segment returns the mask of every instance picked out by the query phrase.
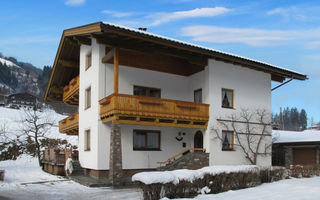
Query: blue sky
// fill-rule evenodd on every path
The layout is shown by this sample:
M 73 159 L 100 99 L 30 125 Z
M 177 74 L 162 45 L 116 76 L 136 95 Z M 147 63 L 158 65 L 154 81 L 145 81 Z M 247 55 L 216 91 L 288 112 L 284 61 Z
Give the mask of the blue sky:
M 56 0 L 52 1 L 34 0 L 2 0 L 0 8 L 0 52 L 7 56 L 14 56 L 20 60 L 29 62 L 41 68 L 45 65 L 52 65 L 54 60 L 61 35 L 64 29 L 100 21 L 106 21 L 133 27 L 147 27 L 149 32 L 155 33 L 194 43 L 259 60 L 301 72 L 308 75 L 309 81 L 294 81 L 274 91 L 272 97 L 273 111 L 278 111 L 281 106 L 297 107 L 298 109 L 305 108 L 310 120 L 312 116 L 315 121 L 320 121 L 320 93 L 317 89 L 320 85 L 320 3 L 316 0 L 303 1 L 299 0 L 270 0 L 266 1 L 256 0 L 167 0 L 140 0 L 135 1 L 123 0 L 112 1 L 100 0 Z

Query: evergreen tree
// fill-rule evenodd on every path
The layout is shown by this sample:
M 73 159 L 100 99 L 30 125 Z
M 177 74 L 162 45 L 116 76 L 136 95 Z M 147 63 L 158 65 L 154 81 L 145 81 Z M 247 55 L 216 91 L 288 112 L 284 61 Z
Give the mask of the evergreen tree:
M 299 120 L 300 126 L 300 130 L 305 130 L 307 127 L 307 114 L 305 110 L 303 108 L 300 113 Z

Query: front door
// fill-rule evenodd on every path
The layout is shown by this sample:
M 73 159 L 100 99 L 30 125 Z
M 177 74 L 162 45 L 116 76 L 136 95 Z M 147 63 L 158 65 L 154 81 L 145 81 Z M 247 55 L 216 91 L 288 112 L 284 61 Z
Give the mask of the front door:
M 201 131 L 197 131 L 194 137 L 194 148 L 201 148 L 202 150 L 203 146 L 203 135 Z

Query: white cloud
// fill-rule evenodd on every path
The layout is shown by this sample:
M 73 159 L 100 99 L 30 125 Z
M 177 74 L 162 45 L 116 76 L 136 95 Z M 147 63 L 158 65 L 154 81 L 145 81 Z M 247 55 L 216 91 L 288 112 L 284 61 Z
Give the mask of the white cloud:
M 268 11 L 267 14 L 270 15 L 279 15 L 285 17 L 286 19 L 295 18 L 293 19 L 303 20 L 307 19 L 307 17 L 303 12 L 304 9 L 303 8 L 291 7 L 285 7 L 287 8 L 282 7 L 278 7 Z
M 289 41 L 298 42 L 302 42 L 303 47 L 311 39 L 320 39 L 320 29 L 304 30 L 303 31 L 297 30 L 269 30 L 249 28 L 231 28 L 212 26 L 190 26 L 182 28 L 181 35 L 186 36 L 192 37 L 192 40 L 201 42 L 222 43 L 239 43 L 246 44 L 252 46 L 276 46 L 284 44 Z M 319 45 L 316 41 L 314 45 Z
M 311 41 L 306 44 L 306 47 L 312 49 L 320 48 L 320 40 L 318 41 Z
M 67 0 L 65 3 L 66 5 L 73 6 L 81 5 L 85 3 L 85 0 Z
M 103 10 L 102 13 L 105 14 L 110 15 L 112 17 L 118 18 L 131 16 L 133 13 L 127 12 L 121 12 L 110 10 Z
M 169 13 L 159 13 L 149 16 L 154 19 L 152 25 L 158 25 L 172 21 L 176 20 L 189 18 L 206 17 L 212 17 L 224 14 L 231 11 L 230 10 L 230 9 L 223 7 L 215 7 L 211 8 L 197 8 L 192 10 L 184 11 L 180 11 Z

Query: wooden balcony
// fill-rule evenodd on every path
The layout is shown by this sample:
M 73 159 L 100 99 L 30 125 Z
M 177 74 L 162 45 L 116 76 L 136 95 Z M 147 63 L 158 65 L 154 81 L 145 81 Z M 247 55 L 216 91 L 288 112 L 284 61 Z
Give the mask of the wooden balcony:
M 64 119 L 59 122 L 59 132 L 64 133 L 66 133 L 68 135 L 78 135 L 79 123 L 79 116 L 78 112 L 77 112 L 68 117 Z
M 79 103 L 79 76 L 77 76 L 70 81 L 68 85 L 66 85 L 63 89 L 63 102 L 70 105 L 78 105 Z
M 128 124 L 148 125 L 155 126 L 169 126 L 174 127 L 197 128 L 207 128 L 207 124 L 209 119 L 209 105 L 190 102 L 179 101 L 167 99 L 129 95 L 119 94 L 113 94 L 99 101 L 100 105 L 100 117 L 103 122 L 108 122 Z

